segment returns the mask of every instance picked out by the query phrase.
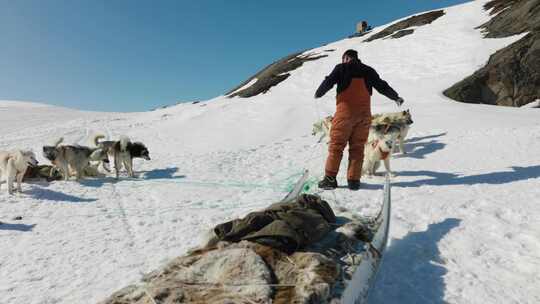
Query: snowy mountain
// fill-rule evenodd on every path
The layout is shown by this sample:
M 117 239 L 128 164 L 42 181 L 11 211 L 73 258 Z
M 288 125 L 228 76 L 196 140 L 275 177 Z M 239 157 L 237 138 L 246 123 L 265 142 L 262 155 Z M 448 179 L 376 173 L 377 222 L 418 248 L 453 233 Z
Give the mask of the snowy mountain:
M 392 166 L 397 175 L 393 180 L 393 210 L 390 243 L 369 303 L 540 303 L 540 209 L 538 205 L 540 168 L 536 155 L 540 148 L 538 109 L 530 107 L 516 108 L 457 103 L 444 96 L 443 91 L 483 67 L 491 55 L 524 37 L 527 33 L 501 38 L 485 39 L 479 26 L 489 21 L 492 16 L 483 8 L 487 1 L 476 1 L 444 9 L 444 14 L 427 24 L 413 26 L 414 32 L 400 37 L 363 42 L 394 23 L 376 28 L 364 37 L 345 39 L 302 53 L 301 57 L 321 57 L 306 61 L 294 69 L 281 72 L 291 74 L 264 93 L 247 98 L 222 96 L 204 102 L 183 104 L 143 113 L 114 113 L 86 112 L 32 103 L 0 101 L 0 149 L 30 148 L 38 152 L 62 135 L 67 143 L 91 144 L 94 134 L 102 133 L 113 139 L 125 134 L 148 145 L 152 161 L 136 160 L 134 167 L 139 176 L 133 180 L 124 176 L 117 183 L 112 176 L 75 182 L 36 182 L 23 184 L 23 194 L 11 196 L 0 192 L 0 296 L 2 303 L 96 303 L 122 287 L 140 280 L 143 274 L 157 268 L 197 244 L 203 232 L 217 224 L 267 206 L 283 197 L 303 169 L 310 169 L 312 183 L 322 176 L 327 147 L 311 136 L 312 123 L 335 110 L 334 89 L 321 99 L 313 100 L 314 91 L 348 48 L 357 49 L 363 62 L 375 68 L 405 100 L 403 108 L 410 109 L 414 121 L 406 143 L 407 155 L 394 155 Z M 363 179 L 363 190 L 353 193 L 345 189 L 320 193 L 326 200 L 368 215 L 373 214 L 380 205 L 383 178 Z M 399 110 L 393 102 L 375 92 L 372 101 L 374 114 Z M 229 93 L 239 92 L 257 83 L 251 79 Z M 339 175 L 338 183 L 345 184 L 345 176 Z M 48 163 L 40 154 L 39 162 Z

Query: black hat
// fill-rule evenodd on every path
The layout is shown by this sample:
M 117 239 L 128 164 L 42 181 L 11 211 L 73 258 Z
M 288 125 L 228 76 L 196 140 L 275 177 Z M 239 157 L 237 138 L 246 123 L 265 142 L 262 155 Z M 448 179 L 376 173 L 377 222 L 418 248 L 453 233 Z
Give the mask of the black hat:
M 358 59 L 358 52 L 352 49 L 348 49 L 350 50 L 345 51 L 343 55 L 342 56 L 342 57 L 347 56 L 353 59 Z

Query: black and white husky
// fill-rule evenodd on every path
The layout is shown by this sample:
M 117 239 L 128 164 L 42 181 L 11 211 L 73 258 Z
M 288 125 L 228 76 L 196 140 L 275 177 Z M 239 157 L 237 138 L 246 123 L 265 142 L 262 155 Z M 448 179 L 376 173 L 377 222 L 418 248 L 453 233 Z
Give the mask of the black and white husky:
M 111 159 L 111 156 L 114 160 L 115 173 L 117 180 L 119 177 L 119 172 L 123 164 L 126 169 L 130 177 L 134 177 L 133 166 L 133 158 L 142 158 L 146 160 L 151 160 L 148 149 L 142 142 L 131 142 L 129 138 L 125 136 L 122 136 L 119 141 L 99 141 L 106 136 L 99 134 L 94 137 L 94 142 L 96 146 L 104 150 Z M 104 163 L 103 166 L 106 170 L 110 171 Z

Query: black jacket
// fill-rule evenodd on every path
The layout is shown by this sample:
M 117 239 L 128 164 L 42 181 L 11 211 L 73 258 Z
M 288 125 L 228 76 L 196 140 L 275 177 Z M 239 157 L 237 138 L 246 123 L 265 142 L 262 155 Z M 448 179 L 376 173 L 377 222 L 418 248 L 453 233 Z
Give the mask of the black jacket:
M 374 69 L 364 64 L 359 60 L 353 60 L 353 61 L 336 65 L 336 66 L 329 76 L 326 77 L 317 90 L 315 96 L 317 98 L 322 97 L 327 92 L 337 83 L 337 94 L 339 94 L 348 88 L 353 78 L 363 78 L 370 95 L 372 95 L 373 86 L 380 93 L 392 100 L 397 100 L 399 96 L 389 85 L 386 81 L 382 80 Z

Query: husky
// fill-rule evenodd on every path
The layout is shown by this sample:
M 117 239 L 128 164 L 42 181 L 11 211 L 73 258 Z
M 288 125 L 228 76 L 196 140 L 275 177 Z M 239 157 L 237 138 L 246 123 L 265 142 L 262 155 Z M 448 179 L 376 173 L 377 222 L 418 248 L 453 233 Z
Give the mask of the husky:
M 28 167 L 24 176 L 23 181 L 28 180 L 39 180 L 44 179 L 49 182 L 56 180 L 61 180 L 65 178 L 60 171 L 54 166 L 48 165 L 39 165 L 34 167 Z M 105 175 L 100 172 L 98 168 L 99 163 L 95 164 L 91 164 L 85 168 L 84 167 L 83 176 L 90 177 L 104 177 Z M 76 172 L 70 169 L 70 176 L 76 176 Z
M 16 150 L 9 152 L 0 152 L 0 185 L 4 180 L 7 184 L 7 193 L 12 195 L 13 191 L 13 184 L 15 180 L 17 183 L 17 189 L 19 193 L 22 193 L 22 189 L 21 184 L 26 171 L 31 166 L 36 166 L 38 163 L 35 156 L 34 152 L 30 151 Z
M 332 123 L 333 116 L 328 116 L 321 120 L 320 120 L 313 124 L 312 133 L 313 136 L 317 136 L 315 135 L 320 134 L 320 139 L 316 142 L 319 143 L 326 137 L 329 137 L 330 132 Z
M 134 177 L 133 166 L 133 158 L 142 158 L 146 160 L 151 160 L 148 149 L 142 142 L 132 142 L 127 136 L 122 136 L 119 141 L 99 141 L 106 137 L 103 135 L 99 134 L 94 137 L 94 144 L 99 148 L 103 149 L 109 157 L 114 157 L 115 175 L 117 180 L 119 177 L 119 172 L 123 164 L 126 169 L 129 177 Z
M 399 128 L 399 133 L 396 139 L 396 143 L 399 144 L 399 149 L 400 153 L 405 154 L 407 153 L 404 148 L 404 142 L 407 135 L 410 127 L 413 123 L 412 117 L 409 110 L 406 110 L 398 112 L 390 113 L 386 113 L 376 114 L 372 116 L 371 126 L 388 126 L 388 125 Z M 391 150 L 394 151 L 395 147 Z
M 69 179 L 71 171 L 73 172 L 77 180 L 79 180 L 83 177 L 85 169 L 90 165 L 90 161 L 101 161 L 107 158 L 107 156 L 103 149 L 99 148 L 93 148 L 77 145 L 59 145 L 63 142 L 63 138 L 59 138 L 53 146 L 43 146 L 43 156 L 49 160 L 59 170 L 66 181 Z
M 383 160 L 386 171 L 390 176 L 394 176 L 390 168 L 390 164 L 391 154 L 393 148 L 394 142 L 392 139 L 374 139 L 367 142 L 364 149 L 364 158 L 362 168 L 362 174 L 369 177 L 373 176 L 380 165 L 380 162 Z

